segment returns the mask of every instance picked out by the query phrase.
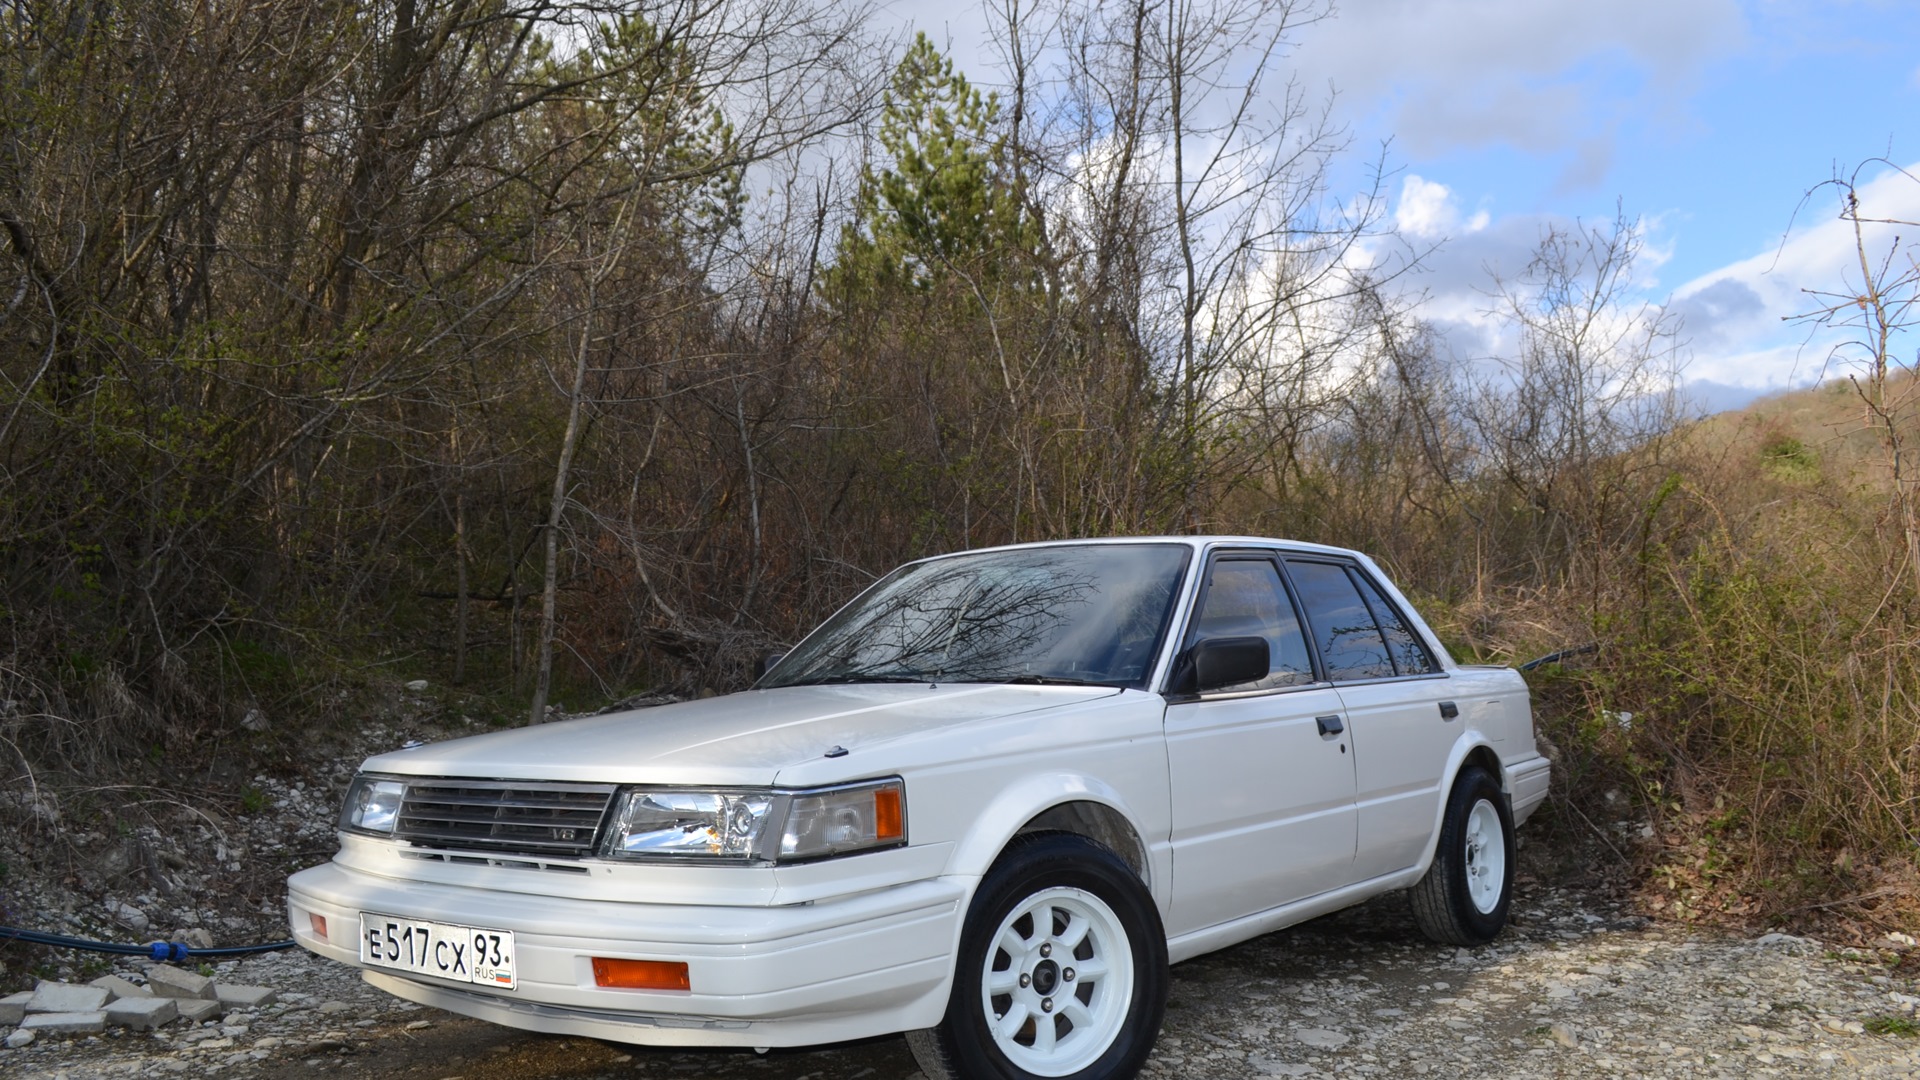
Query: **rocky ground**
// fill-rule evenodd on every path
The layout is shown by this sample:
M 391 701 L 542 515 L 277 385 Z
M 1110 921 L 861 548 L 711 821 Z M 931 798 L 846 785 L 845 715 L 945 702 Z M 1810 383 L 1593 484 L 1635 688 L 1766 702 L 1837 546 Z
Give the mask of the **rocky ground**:
M 1711 932 L 1650 920 L 1593 881 L 1570 887 L 1539 841 L 1523 835 L 1522 875 L 1511 930 L 1479 951 L 1434 946 L 1412 931 L 1404 897 L 1396 895 L 1176 967 L 1168 1017 L 1147 1075 L 1167 1077 L 1920 1076 L 1920 948 L 1902 935 L 1841 947 L 1802 937 Z M 30 1077 L 215 1076 L 273 1078 L 330 1075 L 439 1078 L 573 1077 L 764 1077 L 770 1080 L 887 1080 L 917 1075 L 898 1037 L 808 1051 L 694 1052 L 653 1050 L 510 1031 L 406 1003 L 367 988 L 352 969 L 293 950 L 215 961 L 198 969 L 222 983 L 271 988 L 276 1000 L 199 1022 L 176 1020 L 149 1032 L 112 1027 L 98 1035 L 19 1037 L 0 1050 L 0 1075 Z M 365 753 L 468 729 L 457 717 L 448 723 L 393 718 L 283 774 L 240 778 L 230 811 L 208 810 L 209 800 L 141 793 L 145 818 L 131 827 L 96 826 L 83 797 L 14 786 L 0 792 L 0 811 L 26 826 L 0 831 L 0 904 L 7 925 L 128 943 L 169 937 L 226 946 L 285 938 L 279 886 L 287 872 L 330 854 L 334 813 L 346 778 Z M 142 963 L 13 944 L 0 946 L 0 996 L 45 980 L 81 983 L 109 974 L 144 983 Z
M 1393 897 L 1178 966 L 1165 1027 L 1147 1076 L 1248 1077 L 1920 1076 L 1916 987 L 1904 964 L 1912 942 L 1889 939 L 1882 948 L 1833 950 L 1815 941 L 1775 934 L 1752 938 L 1694 933 L 1591 907 L 1579 893 L 1533 887 L 1508 935 L 1480 951 L 1434 946 L 1408 930 L 1403 897 Z M 38 1038 L 22 1049 L 0 1050 L 0 1074 L 86 1078 L 184 1075 L 259 1078 L 341 1075 L 408 1078 L 663 1077 L 840 1080 L 916 1077 L 902 1039 L 767 1054 L 654 1050 L 514 1032 L 398 1001 L 367 988 L 347 968 L 300 953 L 279 953 L 214 965 L 214 978 L 278 988 L 279 1000 L 264 1009 L 232 1011 L 218 1021 L 59 1040 Z

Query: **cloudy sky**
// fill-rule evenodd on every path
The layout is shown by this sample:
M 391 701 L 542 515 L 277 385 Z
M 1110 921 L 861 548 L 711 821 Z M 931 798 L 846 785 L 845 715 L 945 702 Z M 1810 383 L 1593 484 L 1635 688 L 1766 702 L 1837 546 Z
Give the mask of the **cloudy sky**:
M 1920 220 L 1920 5 L 1912 0 L 1341 0 L 1335 17 L 1302 29 L 1288 63 L 1306 86 L 1332 90 L 1337 114 L 1361 148 L 1387 143 L 1394 219 L 1411 238 L 1445 241 L 1417 281 L 1433 317 L 1458 341 L 1469 341 L 1490 272 L 1516 273 L 1547 227 L 1608 223 L 1618 208 L 1643 227 L 1647 244 L 1636 276 L 1644 297 L 1681 315 L 1691 358 L 1685 373 L 1700 400 L 1718 408 L 1840 372 L 1828 364 L 1831 342 L 1784 318 L 1814 306 L 1805 290 L 1842 290 L 1859 277 L 1850 228 L 1836 220 L 1837 197 L 1820 182 L 1885 157 L 1913 173 L 1912 179 L 1868 166 L 1861 191 L 1873 216 Z M 935 37 L 978 82 L 993 82 L 981 16 L 964 2 L 894 0 L 888 12 Z M 1889 230 L 1873 240 L 1882 249 L 1894 239 Z

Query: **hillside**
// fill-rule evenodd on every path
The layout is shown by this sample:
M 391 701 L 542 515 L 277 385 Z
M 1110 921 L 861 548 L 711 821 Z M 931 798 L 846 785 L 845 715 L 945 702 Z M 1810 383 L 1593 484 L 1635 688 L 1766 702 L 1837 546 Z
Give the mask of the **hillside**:
M 1867 387 L 1843 376 L 1828 379 L 1819 386 L 1767 396 L 1742 409 L 1713 415 L 1693 425 L 1690 433 L 1705 454 L 1723 453 L 1730 459 L 1761 460 L 1780 480 L 1821 480 L 1849 489 L 1861 487 L 1885 491 L 1888 484 L 1883 431 L 1876 426 L 1861 394 Z M 1884 394 L 1906 411 L 1909 431 L 1920 432 L 1920 416 L 1913 399 L 1920 390 L 1920 381 L 1912 371 L 1891 376 Z

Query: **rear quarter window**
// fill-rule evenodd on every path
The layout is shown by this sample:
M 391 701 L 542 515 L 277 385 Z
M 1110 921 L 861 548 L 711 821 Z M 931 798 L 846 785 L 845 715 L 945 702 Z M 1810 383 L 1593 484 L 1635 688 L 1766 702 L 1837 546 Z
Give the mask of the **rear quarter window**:
M 1350 567 L 1349 573 L 1357 583 L 1382 633 L 1392 662 L 1399 675 L 1434 674 L 1440 669 L 1419 637 L 1369 576 Z

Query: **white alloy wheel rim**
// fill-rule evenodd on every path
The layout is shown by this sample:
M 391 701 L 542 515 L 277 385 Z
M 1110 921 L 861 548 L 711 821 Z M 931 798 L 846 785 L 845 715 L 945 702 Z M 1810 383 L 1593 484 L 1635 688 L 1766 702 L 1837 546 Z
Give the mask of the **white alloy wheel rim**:
M 1467 817 L 1465 833 L 1465 869 L 1468 893 L 1476 909 L 1482 914 L 1490 914 L 1500 903 L 1504 887 L 1506 850 L 1502 825 L 1497 809 L 1489 800 L 1480 799 L 1473 805 Z
M 1130 942 L 1118 916 L 1100 897 L 1079 889 L 1054 886 L 1021 899 L 1001 922 L 986 950 L 980 988 L 984 1014 L 997 1048 L 1017 1067 L 1037 1076 L 1066 1076 L 1092 1065 L 1112 1044 L 1121 1031 L 1131 1003 L 1134 975 Z

